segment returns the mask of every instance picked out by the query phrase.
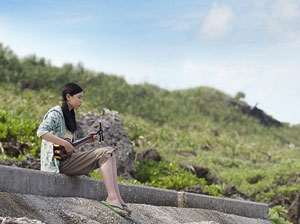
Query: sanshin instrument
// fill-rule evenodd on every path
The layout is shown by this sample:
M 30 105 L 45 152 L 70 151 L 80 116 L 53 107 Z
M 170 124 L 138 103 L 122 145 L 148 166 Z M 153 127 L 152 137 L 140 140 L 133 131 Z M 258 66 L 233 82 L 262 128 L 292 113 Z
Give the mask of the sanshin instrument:
M 105 141 L 104 140 L 103 131 L 102 126 L 100 121 L 99 124 L 99 130 L 95 133 L 97 134 L 90 135 L 77 141 L 72 143 L 70 139 L 64 139 L 71 143 L 73 147 L 75 147 L 88 140 L 94 137 L 92 136 L 95 135 L 99 135 L 99 142 Z M 57 144 L 53 144 L 53 150 L 54 158 L 59 159 L 57 160 L 62 160 L 66 159 L 69 155 L 63 146 Z

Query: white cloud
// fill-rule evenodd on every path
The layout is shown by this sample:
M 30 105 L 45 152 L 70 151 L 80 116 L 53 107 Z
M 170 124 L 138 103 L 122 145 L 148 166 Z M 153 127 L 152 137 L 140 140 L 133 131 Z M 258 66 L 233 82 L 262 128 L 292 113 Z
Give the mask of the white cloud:
M 253 83 L 258 82 L 258 79 L 261 79 L 261 73 L 260 69 L 257 69 L 245 67 L 237 67 L 239 66 L 234 67 L 219 65 L 212 65 L 208 63 L 195 64 L 194 62 L 190 61 L 186 61 L 181 71 L 197 86 L 205 85 L 209 85 L 226 90 L 227 93 L 234 94 L 238 91 L 240 91 L 246 87 L 253 84 Z
M 273 4 L 271 11 L 272 9 L 272 17 L 281 21 L 294 21 L 299 19 L 300 15 L 300 1 L 298 0 L 279 0 Z
M 211 10 L 205 18 L 200 31 L 201 38 L 208 39 L 219 39 L 223 37 L 228 34 L 228 33 L 232 28 L 232 23 L 231 25 L 232 20 L 234 17 L 234 13 L 231 7 L 223 3 L 214 3 Z
M 254 0 L 250 2 L 250 7 L 251 5 L 257 10 L 262 10 L 259 12 L 263 12 L 269 16 L 276 18 L 280 20 L 294 20 L 298 18 L 299 18 L 300 8 L 300 1 L 298 0 Z
M 300 36 L 299 30 L 300 8 L 300 1 L 298 0 L 286 0 L 284 1 L 281 0 L 277 1 L 272 5 L 270 14 L 268 17 L 267 24 L 273 34 L 279 35 L 280 38 L 284 40 L 288 39 L 289 40 L 298 40 Z
M 252 3 L 254 7 L 252 12 L 249 13 L 257 19 L 256 26 L 264 29 L 259 30 L 268 34 L 271 38 L 283 43 L 288 42 L 297 42 L 300 37 L 300 32 L 299 28 L 300 24 L 300 0 L 257 0 Z

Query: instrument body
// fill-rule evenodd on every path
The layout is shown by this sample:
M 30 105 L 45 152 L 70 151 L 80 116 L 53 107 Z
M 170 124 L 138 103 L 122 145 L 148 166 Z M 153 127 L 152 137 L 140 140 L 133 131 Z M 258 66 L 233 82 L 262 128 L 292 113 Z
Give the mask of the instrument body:
M 100 123 L 99 127 L 100 126 L 99 130 L 95 133 L 97 134 L 90 135 L 77 141 L 72 143 L 70 139 L 65 139 L 65 140 L 70 142 L 71 143 L 73 147 L 75 147 L 88 140 L 92 138 L 93 138 L 94 135 L 99 135 L 99 142 L 105 141 L 104 140 L 103 131 L 102 127 L 101 122 L 98 123 Z M 66 159 L 69 155 L 63 146 L 57 144 L 53 144 L 53 150 L 54 158 L 59 159 L 57 160 L 62 160 Z

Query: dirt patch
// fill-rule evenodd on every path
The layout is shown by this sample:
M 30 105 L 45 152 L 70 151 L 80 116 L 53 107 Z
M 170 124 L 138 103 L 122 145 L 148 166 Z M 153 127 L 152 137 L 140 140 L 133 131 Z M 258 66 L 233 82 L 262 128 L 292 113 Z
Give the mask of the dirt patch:
M 180 151 L 176 152 L 176 154 L 186 157 L 196 157 L 197 155 L 197 153 L 192 151 Z

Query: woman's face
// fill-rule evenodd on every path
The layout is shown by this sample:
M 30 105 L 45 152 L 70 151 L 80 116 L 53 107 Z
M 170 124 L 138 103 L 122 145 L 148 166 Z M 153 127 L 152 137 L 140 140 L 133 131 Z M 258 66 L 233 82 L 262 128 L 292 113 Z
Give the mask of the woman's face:
M 75 94 L 72 96 L 69 94 L 67 94 L 67 100 L 69 107 L 70 111 L 72 109 L 78 109 L 81 105 L 83 101 L 83 92 L 79 92 L 81 93 Z

